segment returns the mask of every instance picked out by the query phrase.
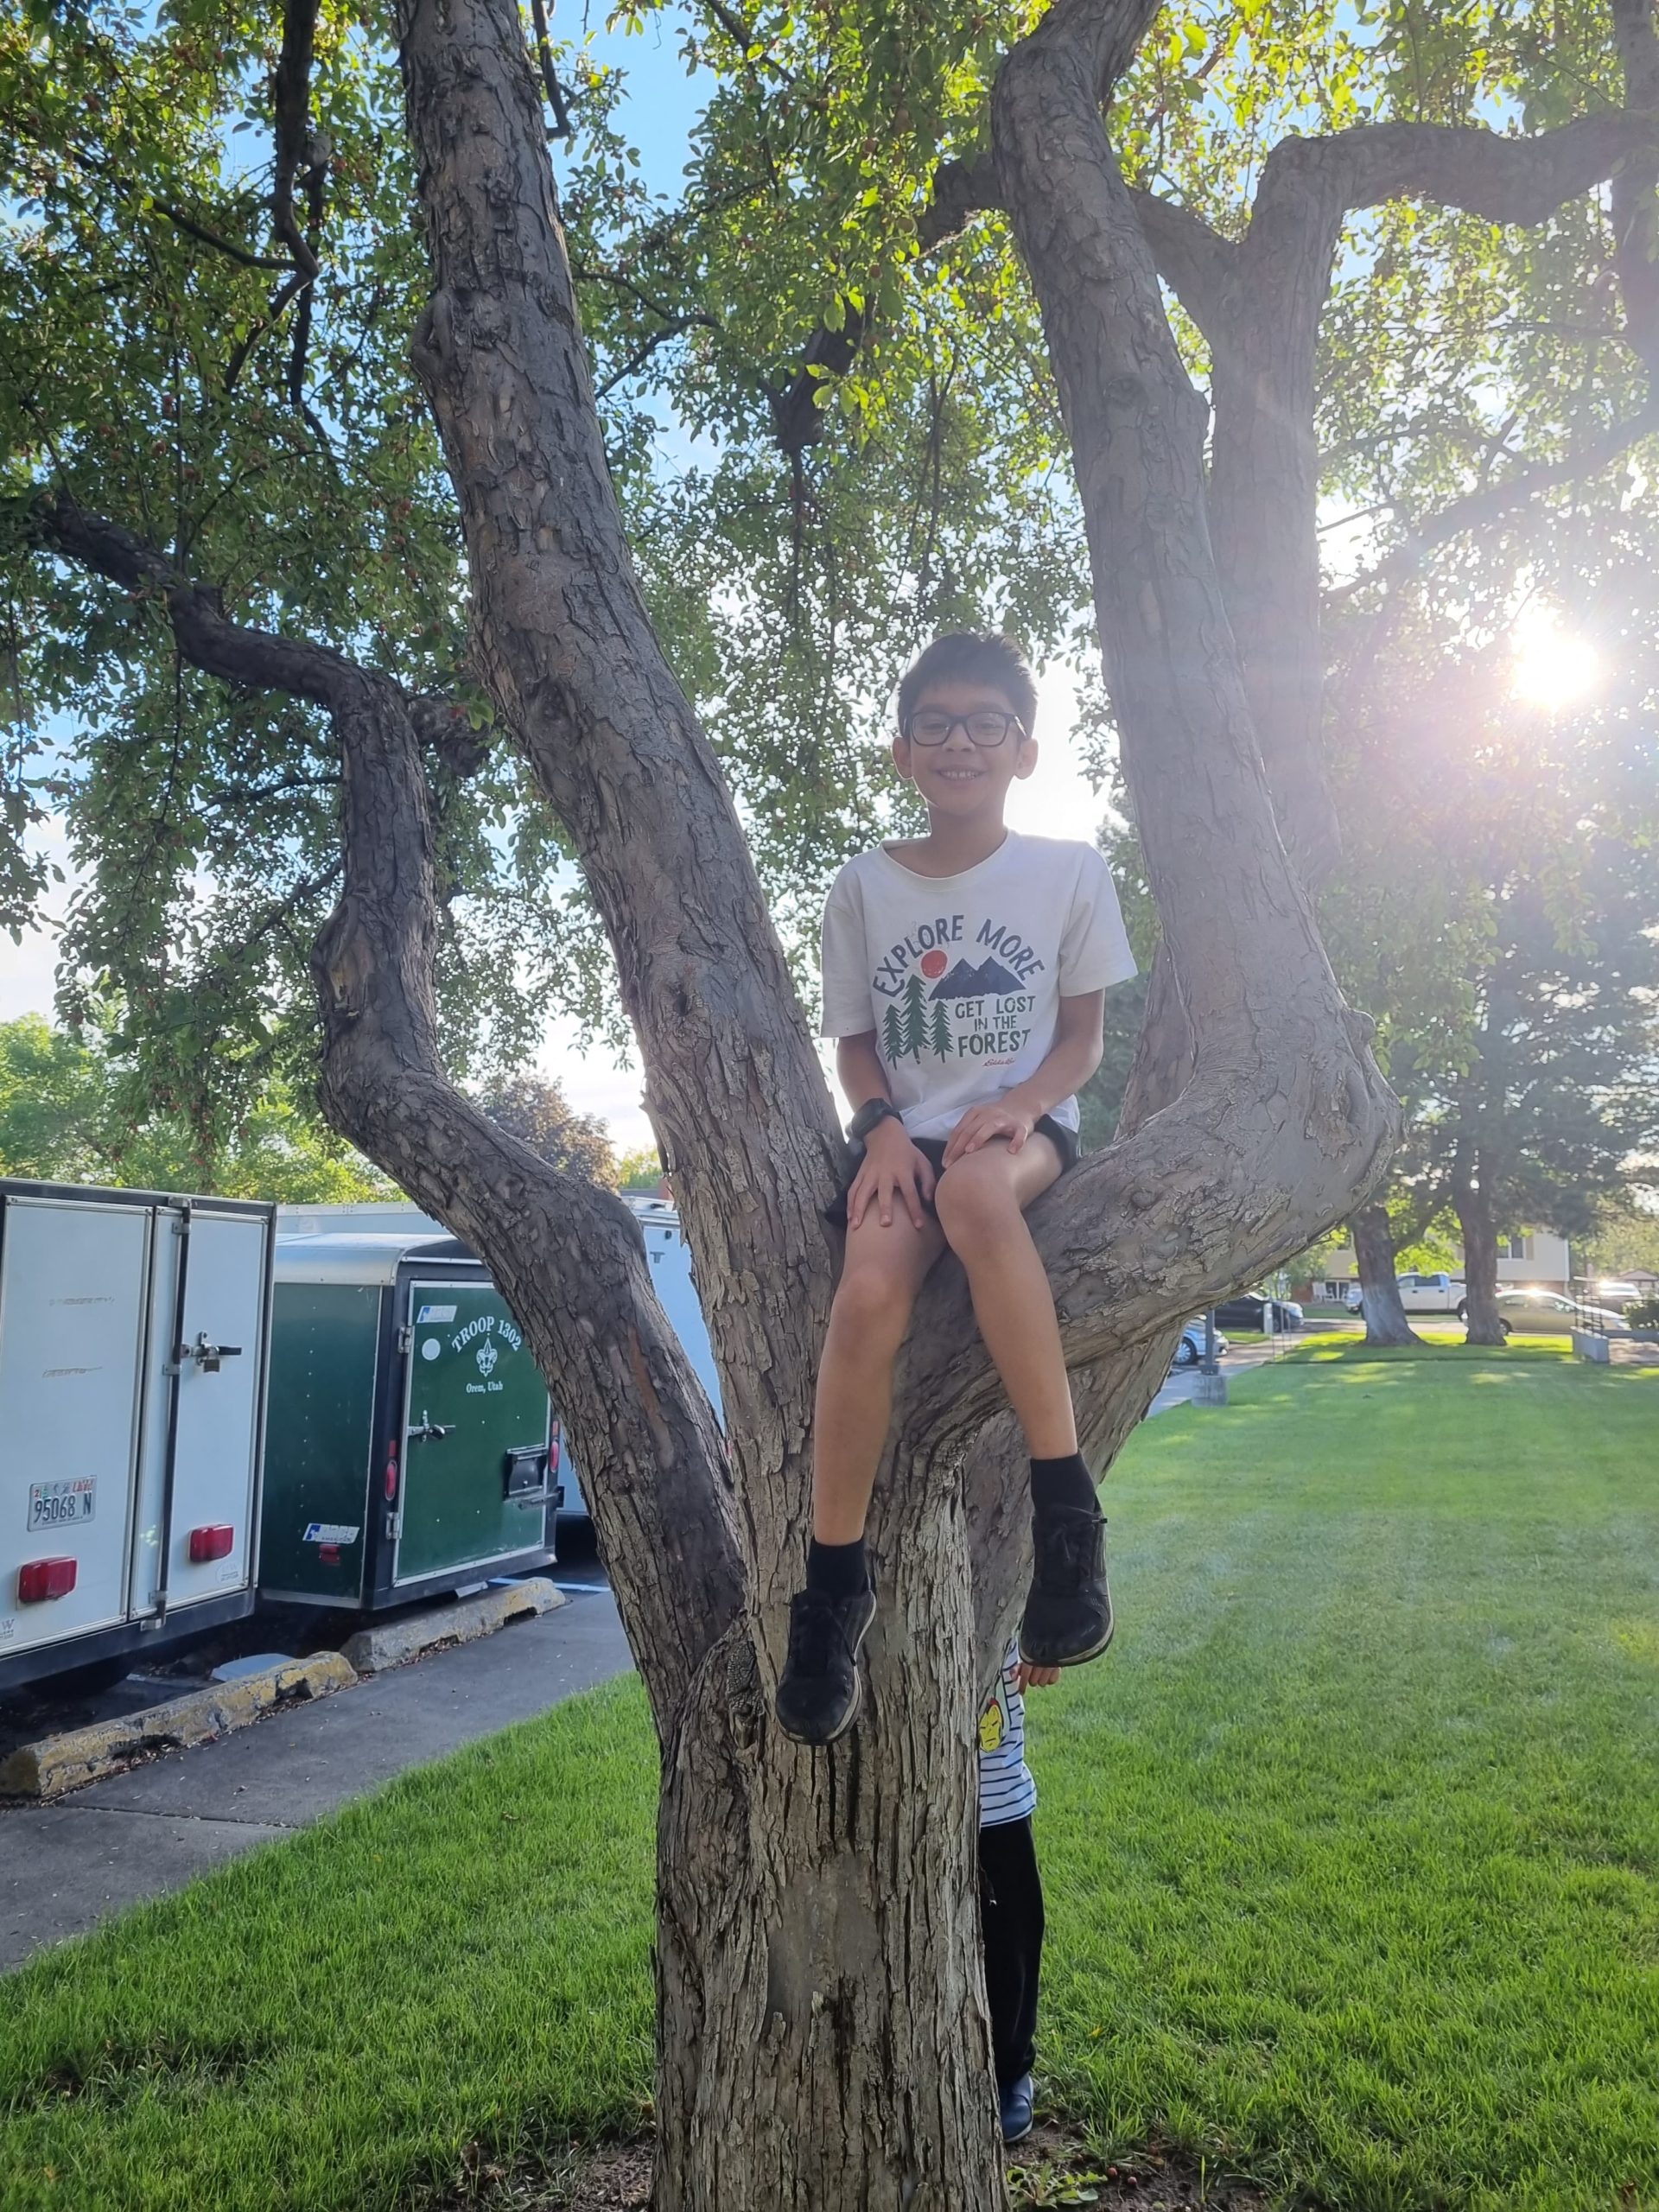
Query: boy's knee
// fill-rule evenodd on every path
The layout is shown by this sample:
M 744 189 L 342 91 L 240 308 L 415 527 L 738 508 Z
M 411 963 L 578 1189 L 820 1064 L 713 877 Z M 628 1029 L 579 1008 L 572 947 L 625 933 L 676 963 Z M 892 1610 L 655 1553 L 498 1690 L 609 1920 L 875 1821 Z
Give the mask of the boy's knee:
M 936 1186 L 934 1201 L 938 1217 L 954 1249 L 960 1253 L 966 1243 L 1004 1238 L 1020 1221 L 1020 1207 L 1006 1179 L 995 1171 L 976 1167 L 972 1155 L 947 1170 Z
M 835 1294 L 831 1318 L 866 1336 L 892 1336 L 895 1347 L 907 1325 L 914 1295 L 907 1282 L 869 1268 L 843 1277 Z

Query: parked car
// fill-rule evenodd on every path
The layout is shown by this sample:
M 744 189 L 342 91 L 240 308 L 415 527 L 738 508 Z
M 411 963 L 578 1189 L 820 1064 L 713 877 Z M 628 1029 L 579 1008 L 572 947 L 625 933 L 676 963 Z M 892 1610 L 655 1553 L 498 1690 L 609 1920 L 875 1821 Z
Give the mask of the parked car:
M 1621 1280 L 1602 1280 L 1591 1284 L 1588 1287 L 1599 1305 L 1616 1308 L 1622 1312 L 1629 1305 L 1643 1301 L 1649 1294 L 1635 1282 Z
M 1563 1335 L 1578 1326 L 1615 1336 L 1628 1336 L 1630 1328 L 1621 1313 L 1605 1306 L 1580 1304 L 1566 1296 L 1535 1287 L 1500 1290 L 1496 1300 L 1506 1332 Z
M 1240 1293 L 1216 1309 L 1217 1323 L 1229 1328 L 1259 1331 L 1264 1333 L 1301 1328 L 1305 1318 L 1300 1304 L 1258 1292 Z
M 1427 1273 L 1414 1271 L 1396 1275 L 1396 1284 L 1402 1306 L 1407 1313 L 1450 1312 L 1460 1319 L 1466 1317 L 1465 1278 L 1442 1272 Z M 1348 1294 L 1345 1302 L 1351 1313 L 1363 1316 L 1363 1290 L 1357 1284 Z
M 1185 1327 L 1172 1363 L 1173 1368 L 1184 1369 L 1198 1364 L 1204 1357 L 1205 1332 L 1204 1317 L 1198 1316 L 1189 1321 Z M 1215 1350 L 1217 1357 L 1224 1355 L 1230 1350 L 1229 1342 L 1217 1325 L 1215 1337 Z

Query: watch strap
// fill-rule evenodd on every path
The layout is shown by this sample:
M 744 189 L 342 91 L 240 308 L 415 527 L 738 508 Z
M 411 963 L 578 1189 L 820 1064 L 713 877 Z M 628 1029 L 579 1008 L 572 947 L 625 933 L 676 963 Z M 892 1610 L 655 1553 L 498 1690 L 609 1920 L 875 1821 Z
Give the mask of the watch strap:
M 854 1142 L 862 1142 L 882 1121 L 890 1118 L 902 1120 L 902 1113 L 890 1100 L 876 1098 L 866 1102 L 853 1116 L 849 1127 L 849 1136 Z

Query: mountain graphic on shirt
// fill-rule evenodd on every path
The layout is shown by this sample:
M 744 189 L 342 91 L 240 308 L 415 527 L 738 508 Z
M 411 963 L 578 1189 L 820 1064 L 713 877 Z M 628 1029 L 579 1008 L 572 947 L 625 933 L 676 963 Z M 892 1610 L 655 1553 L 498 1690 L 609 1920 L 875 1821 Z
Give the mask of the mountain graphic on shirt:
M 996 960 L 988 957 L 980 968 L 974 968 L 965 960 L 959 960 L 934 988 L 929 996 L 934 1000 L 1016 995 L 1026 987 Z

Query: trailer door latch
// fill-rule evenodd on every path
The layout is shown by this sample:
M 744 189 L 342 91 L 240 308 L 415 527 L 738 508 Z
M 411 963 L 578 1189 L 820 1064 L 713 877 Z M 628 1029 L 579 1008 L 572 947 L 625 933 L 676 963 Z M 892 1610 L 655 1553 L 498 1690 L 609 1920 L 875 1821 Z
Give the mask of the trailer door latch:
M 214 1344 L 205 1330 L 197 1330 L 197 1339 L 190 1346 L 190 1357 L 205 1376 L 217 1376 L 219 1372 L 219 1360 L 238 1360 L 241 1357 L 241 1344 Z

